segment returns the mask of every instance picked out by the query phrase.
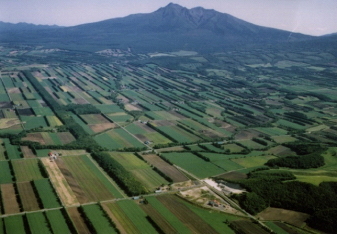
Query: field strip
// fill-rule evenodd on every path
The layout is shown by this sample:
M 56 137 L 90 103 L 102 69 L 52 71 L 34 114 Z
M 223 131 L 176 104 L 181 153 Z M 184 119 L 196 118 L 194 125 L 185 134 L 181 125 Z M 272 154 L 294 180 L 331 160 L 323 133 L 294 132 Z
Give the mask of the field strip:
M 70 186 L 55 162 L 50 160 L 49 158 L 40 158 L 48 172 L 51 181 L 55 188 L 58 195 L 64 206 L 70 206 L 79 205 L 79 203 L 77 199 Z
M 88 157 L 91 161 L 101 172 L 107 179 L 109 182 L 113 184 L 113 185 L 124 198 L 125 198 L 129 197 L 123 192 L 125 191 L 122 191 L 116 183 L 111 177 L 107 175 L 105 171 L 99 166 L 95 160 L 94 161 L 90 154 L 89 153 Z

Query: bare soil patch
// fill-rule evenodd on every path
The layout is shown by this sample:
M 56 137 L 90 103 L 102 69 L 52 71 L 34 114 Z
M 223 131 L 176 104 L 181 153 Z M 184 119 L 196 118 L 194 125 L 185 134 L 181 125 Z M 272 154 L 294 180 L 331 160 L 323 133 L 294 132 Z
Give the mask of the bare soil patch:
M 182 146 L 176 146 L 174 147 L 173 147 L 158 149 L 157 152 L 161 152 L 174 151 L 185 151 L 184 147 Z
M 41 133 L 28 133 L 26 137 L 22 138 L 23 141 L 28 141 L 37 142 L 41 144 L 41 145 L 45 145 L 46 143 Z
M 86 99 L 82 98 L 74 98 L 73 100 L 75 104 L 88 104 L 89 103 Z
M 19 213 L 20 211 L 20 207 L 17 198 L 14 186 L 14 184 L 1 184 L 1 189 L 2 201 L 4 201 L 4 203 L 2 204 L 4 208 L 5 214 L 10 214 Z
M 31 149 L 27 146 L 20 146 L 21 150 L 21 151 L 23 154 L 24 158 L 35 158 L 36 156 Z
M 253 130 L 249 129 L 251 130 L 244 130 L 239 132 L 235 137 L 236 140 L 248 140 L 253 138 L 254 137 L 258 137 L 260 133 L 257 131 Z
M 67 209 L 69 215 L 75 226 L 75 227 L 79 234 L 91 234 L 91 233 L 89 229 L 78 210 L 77 207 L 72 207 Z
M 147 132 L 155 132 L 155 130 L 145 124 L 139 122 L 135 122 L 135 126 L 136 125 L 141 128 L 143 129 Z
M 262 220 L 274 220 L 286 222 L 295 226 L 299 227 L 303 227 L 305 224 L 305 220 L 306 220 L 310 217 L 308 214 L 289 210 L 277 208 L 273 208 L 269 207 L 256 216 Z
M 153 121 L 150 122 L 152 122 L 157 126 L 173 126 L 177 125 L 175 123 L 168 120 L 157 120 Z
M 72 142 L 76 140 L 74 136 L 69 132 L 61 132 L 57 133 L 57 134 L 62 143 L 63 144 L 67 144 Z
M 61 158 L 59 158 L 54 162 L 56 162 L 58 167 L 62 173 L 69 185 L 71 189 L 75 195 L 77 199 L 81 204 L 89 202 L 88 198 L 86 197 L 85 193 L 80 186 L 74 177 Z
M 143 141 L 144 142 L 149 140 L 143 135 L 141 134 L 134 134 L 139 140 Z
M 12 88 L 8 88 L 7 91 L 8 93 L 12 94 L 17 93 L 15 94 L 20 93 L 21 93 L 20 89 L 16 87 Z
M 11 127 L 17 125 L 18 125 L 22 122 L 17 118 L 2 118 L 4 119 L 0 119 L 0 129 L 10 128 Z
M 277 146 L 272 148 L 268 150 L 268 153 L 273 154 L 277 156 L 283 157 L 281 156 L 288 156 L 295 155 L 297 154 L 290 149 L 284 146 L 280 145 Z
M 50 161 L 50 159 L 48 158 L 42 158 L 41 160 L 45 167 L 49 175 L 51 181 L 55 189 L 56 189 L 57 193 L 63 204 L 65 206 L 79 205 L 79 203 L 75 195 L 71 189 L 71 188 L 67 182 L 66 178 L 65 178 L 55 162 L 56 161 Z
M 20 195 L 20 197 L 24 211 L 31 211 L 38 210 L 40 209 L 39 205 L 37 201 L 37 198 L 33 189 L 31 182 L 25 182 L 21 183 L 17 183 L 18 190 Z
M 189 180 L 187 177 L 176 168 L 166 162 L 158 156 L 154 154 L 150 154 L 152 155 L 142 155 L 143 158 L 148 162 L 157 168 L 166 175 L 173 180 L 174 183 L 181 182 Z
M 0 102 L 0 108 L 12 108 L 13 104 L 10 102 Z
M 113 123 L 112 123 L 108 122 L 110 123 L 94 124 L 88 125 L 93 132 L 97 133 L 110 129 L 114 128 L 117 126 Z
M 168 111 L 169 113 L 180 119 L 186 119 L 186 117 L 174 111 Z
M 143 109 L 138 106 L 130 104 L 125 104 L 125 109 L 129 111 L 143 111 L 141 110 Z
M 117 229 L 119 230 L 120 234 L 129 234 L 127 230 L 125 230 L 125 229 L 117 217 L 113 214 L 109 208 L 108 208 L 106 203 L 101 203 L 101 205 L 102 207 L 109 217 L 113 222 L 116 226 Z
M 74 156 L 88 154 L 86 151 L 87 150 L 57 150 L 58 153 L 62 156 Z

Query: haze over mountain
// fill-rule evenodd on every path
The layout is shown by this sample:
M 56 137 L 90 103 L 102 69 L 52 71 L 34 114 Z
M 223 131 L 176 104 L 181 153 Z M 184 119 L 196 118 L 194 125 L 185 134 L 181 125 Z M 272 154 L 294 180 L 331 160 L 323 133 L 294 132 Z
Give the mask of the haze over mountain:
M 116 18 L 98 22 L 70 27 L 56 28 L 52 28 L 37 30 L 32 29 L 29 33 L 17 30 L 12 30 L 0 35 L 0 42 L 9 42 L 41 44 L 66 48 L 77 46 L 85 47 L 89 50 L 96 50 L 110 48 L 126 48 L 130 47 L 137 51 L 147 52 L 177 50 L 216 51 L 230 47 L 237 46 L 249 43 L 272 43 L 313 39 L 314 37 L 296 33 L 275 29 L 258 26 L 236 18 L 228 14 L 206 9 L 200 7 L 189 9 L 176 4 L 171 3 L 154 12 L 146 14 L 136 14 L 121 18 Z

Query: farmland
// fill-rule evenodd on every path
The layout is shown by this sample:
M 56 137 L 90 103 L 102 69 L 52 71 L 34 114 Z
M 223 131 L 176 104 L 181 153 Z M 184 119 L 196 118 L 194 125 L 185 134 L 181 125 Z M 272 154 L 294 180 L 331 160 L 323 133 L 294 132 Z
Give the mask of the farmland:
M 336 196 L 334 188 L 336 182 L 337 152 L 336 144 L 337 126 L 335 52 L 312 51 L 308 48 L 298 48 L 292 52 L 285 48 L 238 50 L 204 55 L 193 51 L 156 54 L 138 54 L 121 50 L 118 56 L 87 52 L 90 58 L 78 51 L 54 51 L 47 55 L 32 47 L 13 48 L 4 44 L 0 51 L 1 62 L 0 103 L 0 166 L 1 213 L 0 233 L 26 233 L 24 226 L 31 233 L 201 233 L 234 233 L 233 228 L 245 232 L 249 229 L 259 232 L 263 223 L 276 232 L 289 229 L 280 223 L 294 221 L 303 234 L 308 226 L 314 227 L 313 220 L 321 220 L 323 216 L 317 211 L 328 212 L 336 207 L 331 199 Z M 237 217 L 219 205 L 221 189 L 235 191 L 235 182 L 247 192 L 227 196 L 253 215 L 253 223 L 244 217 Z M 194 188 L 207 186 L 203 179 L 214 178 L 220 190 L 202 194 L 190 203 L 175 195 L 182 191 L 193 195 Z M 292 195 L 291 191 L 295 191 L 300 200 L 286 199 Z M 23 53 L 29 53 L 29 59 L 24 59 Z M 305 201 L 317 201 L 308 205 Z M 285 215 L 276 217 L 277 212 Z

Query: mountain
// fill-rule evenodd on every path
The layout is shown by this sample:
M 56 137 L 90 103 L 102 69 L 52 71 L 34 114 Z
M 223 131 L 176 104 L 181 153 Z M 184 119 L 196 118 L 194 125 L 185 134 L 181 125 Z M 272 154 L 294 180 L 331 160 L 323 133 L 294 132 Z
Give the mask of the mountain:
M 39 25 L 24 23 L 18 23 L 16 24 L 4 22 L 0 21 L 0 32 L 5 33 L 3 32 L 14 31 L 25 31 L 29 30 L 29 31 L 33 30 L 48 29 L 57 28 L 61 28 L 60 26 L 54 25 Z
M 313 38 L 304 34 L 293 33 L 281 30 L 258 26 L 239 19 L 227 14 L 198 7 L 192 9 L 188 9 L 176 4 L 171 3 L 154 12 L 146 14 L 136 14 L 125 17 L 112 19 L 70 27 L 50 29 L 32 30 L 29 34 L 20 32 L 12 32 L 0 35 L 0 41 L 4 42 L 39 43 L 48 45 L 62 44 L 62 47 L 84 47 L 95 50 L 109 48 L 121 48 L 125 49 L 130 47 L 136 51 L 143 52 L 164 51 L 181 50 L 179 49 L 202 51 L 204 52 L 221 50 L 235 46 L 241 46 L 249 43 L 260 44 L 304 40 Z

